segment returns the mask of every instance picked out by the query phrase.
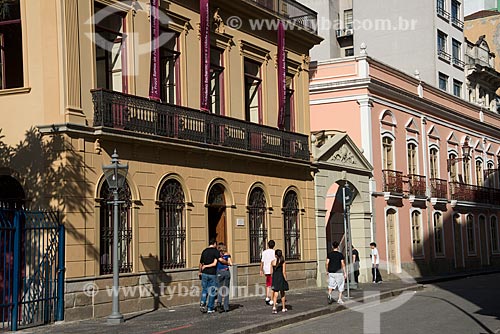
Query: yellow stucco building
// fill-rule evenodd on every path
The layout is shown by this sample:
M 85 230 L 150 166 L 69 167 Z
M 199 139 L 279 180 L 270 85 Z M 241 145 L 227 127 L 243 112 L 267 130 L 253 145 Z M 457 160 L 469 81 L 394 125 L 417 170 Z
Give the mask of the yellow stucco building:
M 121 286 L 142 286 L 142 292 L 122 297 L 121 306 L 123 313 L 198 301 L 199 296 L 182 294 L 182 287 L 198 287 L 198 258 L 212 236 L 226 243 L 237 266 L 232 284 L 252 293 L 255 284 L 265 283 L 259 276 L 260 253 L 268 240 L 274 239 L 289 261 L 289 280 L 292 288 L 315 286 L 317 277 L 314 188 L 309 145 L 309 50 L 321 40 L 314 29 L 316 13 L 292 1 L 262 1 L 253 0 L 210 1 L 209 19 L 210 59 L 208 110 L 201 111 L 200 98 L 203 30 L 200 25 L 200 0 L 160 0 L 159 75 L 161 101 L 150 100 L 151 68 L 151 10 L 149 2 L 102 0 L 8 0 L 9 11 L 0 14 L 0 41 L 2 45 L 0 99 L 2 141 L 13 148 L 11 155 L 0 160 L 2 185 L 18 184 L 22 189 L 14 200 L 29 206 L 58 210 L 66 229 L 66 254 L 65 319 L 71 320 L 109 315 L 112 299 L 104 288 L 111 286 L 112 221 L 109 190 L 102 169 L 116 148 L 121 162 L 130 164 L 126 185 L 121 192 L 119 245 Z M 284 129 L 277 129 L 280 104 L 278 98 L 279 51 L 276 24 L 280 19 L 286 21 L 286 103 L 283 110 Z M 99 290 L 91 297 L 83 292 L 90 284 Z M 158 297 L 153 297 L 153 293 L 166 286 Z M 14 199 L 1 198 L 4 204 Z M 268 22 L 262 28 L 256 22 Z

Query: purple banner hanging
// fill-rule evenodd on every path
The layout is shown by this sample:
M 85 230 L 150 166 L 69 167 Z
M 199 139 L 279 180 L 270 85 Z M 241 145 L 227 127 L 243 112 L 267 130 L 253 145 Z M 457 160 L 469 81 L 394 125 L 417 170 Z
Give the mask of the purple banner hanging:
M 280 20 L 278 28 L 278 38 L 277 42 L 278 48 L 277 56 L 278 76 L 278 109 L 278 128 L 282 130 L 286 129 L 285 128 L 286 96 L 286 71 L 285 38 L 285 31 L 283 23 Z
M 149 96 L 151 100 L 161 101 L 160 86 L 160 60 L 159 39 L 160 33 L 159 10 L 159 4 L 160 0 L 151 0 L 150 7 L 151 35 L 151 58 L 150 81 L 150 87 Z
M 210 21 L 209 14 L 209 0 L 200 0 L 200 28 L 201 50 L 201 75 L 200 98 L 200 109 L 204 111 L 210 111 L 210 104 L 209 100 L 210 96 L 210 42 L 209 25 Z

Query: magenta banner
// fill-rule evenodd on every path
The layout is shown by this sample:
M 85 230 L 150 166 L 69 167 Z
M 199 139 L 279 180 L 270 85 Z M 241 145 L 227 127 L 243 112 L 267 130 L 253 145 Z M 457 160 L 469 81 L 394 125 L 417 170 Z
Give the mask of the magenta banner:
M 160 33 L 159 10 L 159 4 L 160 0 L 151 0 L 150 6 L 151 35 L 151 58 L 150 81 L 150 87 L 149 96 L 151 100 L 161 101 L 160 86 L 160 60 L 159 39 Z
M 285 130 L 286 94 L 286 70 L 285 37 L 285 31 L 283 23 L 280 20 L 278 28 L 278 38 L 277 42 L 278 48 L 277 55 L 278 77 L 278 97 L 279 101 L 278 106 L 278 129 Z
M 210 111 L 210 42 L 209 25 L 210 21 L 209 14 L 209 0 L 200 0 L 200 26 L 201 48 L 201 75 L 200 98 L 200 109 L 204 111 Z

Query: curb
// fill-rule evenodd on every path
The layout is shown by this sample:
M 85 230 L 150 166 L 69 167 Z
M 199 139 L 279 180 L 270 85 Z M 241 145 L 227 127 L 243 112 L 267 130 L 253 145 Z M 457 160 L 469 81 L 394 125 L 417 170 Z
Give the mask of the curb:
M 225 334 L 249 334 L 265 332 L 292 324 L 319 317 L 324 315 L 336 313 L 348 309 L 346 306 L 327 306 L 319 308 L 313 310 L 299 313 L 292 316 L 285 317 L 275 320 L 269 321 L 256 325 L 252 325 L 235 330 L 226 331 Z M 411 286 L 406 287 L 383 292 L 379 294 L 375 294 L 364 298 L 354 298 L 353 301 L 362 301 L 366 303 L 377 300 L 381 300 L 397 296 L 406 291 L 413 290 L 424 290 L 424 284 L 416 284 Z
M 442 276 L 426 278 L 418 278 L 416 279 L 417 283 L 422 284 L 430 284 L 456 280 L 471 277 L 487 275 L 500 273 L 500 270 L 491 270 L 489 271 L 466 272 L 454 275 Z

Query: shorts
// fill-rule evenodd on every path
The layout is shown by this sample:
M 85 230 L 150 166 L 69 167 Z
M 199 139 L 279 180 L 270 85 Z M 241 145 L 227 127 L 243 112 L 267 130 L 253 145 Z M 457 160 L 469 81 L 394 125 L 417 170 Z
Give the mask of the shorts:
M 338 289 L 339 292 L 343 292 L 344 290 L 344 274 L 342 273 L 329 273 L 329 275 L 328 288 L 333 289 L 333 290 Z
M 266 279 L 266 287 L 271 287 L 272 285 L 272 276 L 271 274 L 267 274 L 265 275 Z

